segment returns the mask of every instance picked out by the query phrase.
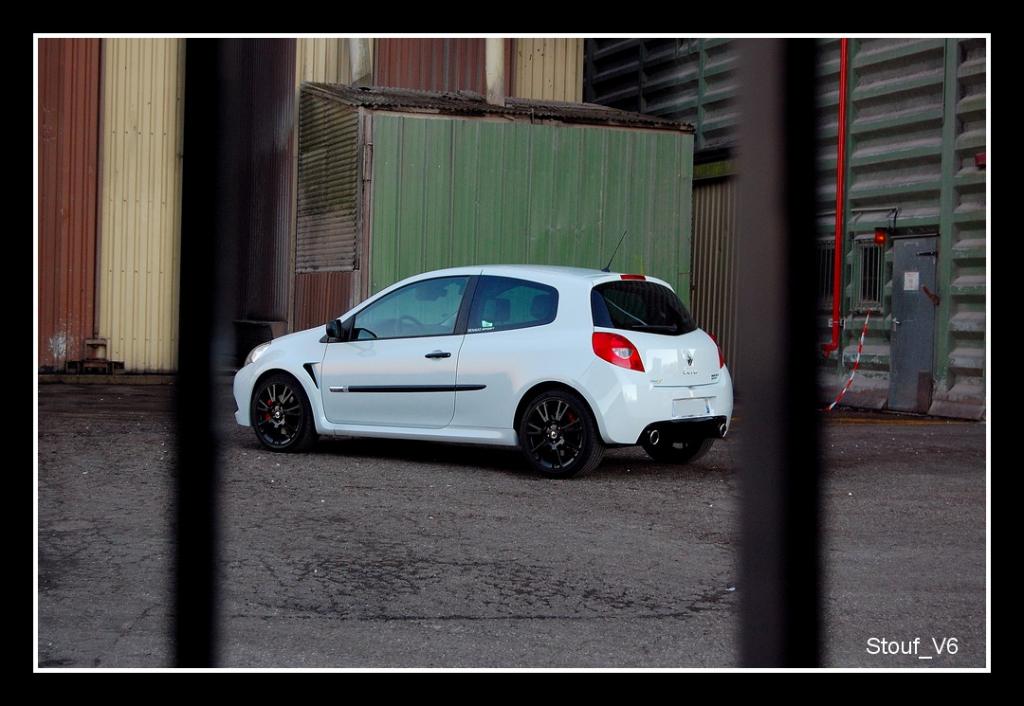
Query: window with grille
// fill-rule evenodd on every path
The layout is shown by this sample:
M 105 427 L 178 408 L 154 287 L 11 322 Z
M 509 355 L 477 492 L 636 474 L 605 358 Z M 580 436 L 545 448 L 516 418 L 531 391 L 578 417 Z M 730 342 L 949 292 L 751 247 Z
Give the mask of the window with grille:
M 860 244 L 858 248 L 859 282 L 857 292 L 858 296 L 857 307 L 863 309 L 881 309 L 884 281 L 883 273 L 884 261 L 884 253 L 883 246 L 873 243 Z
M 831 305 L 834 285 L 834 263 L 835 243 L 831 241 L 819 241 L 817 248 L 816 260 L 817 264 L 817 297 L 819 305 Z

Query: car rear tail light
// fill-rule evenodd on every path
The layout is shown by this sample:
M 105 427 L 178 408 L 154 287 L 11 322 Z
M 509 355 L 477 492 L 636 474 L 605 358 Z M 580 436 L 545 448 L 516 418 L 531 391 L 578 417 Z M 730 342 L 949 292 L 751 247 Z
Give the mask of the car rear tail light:
M 712 333 L 708 333 L 709 336 L 715 344 L 718 351 L 720 368 L 724 367 L 725 361 L 724 354 L 716 336 Z
M 621 277 L 622 280 L 637 280 L 646 281 L 645 275 L 639 274 L 622 274 Z
M 594 332 L 592 339 L 593 350 L 598 357 L 614 365 L 635 371 L 644 372 L 644 367 L 636 347 L 627 339 L 623 336 L 616 334 L 604 332 Z

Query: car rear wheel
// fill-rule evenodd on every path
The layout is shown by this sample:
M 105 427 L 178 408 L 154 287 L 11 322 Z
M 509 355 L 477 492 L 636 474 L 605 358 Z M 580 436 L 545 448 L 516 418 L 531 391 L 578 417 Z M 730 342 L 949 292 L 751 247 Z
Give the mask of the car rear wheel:
M 301 386 L 292 376 L 285 373 L 276 373 L 263 379 L 255 389 L 251 399 L 250 416 L 255 433 L 261 444 L 272 451 L 287 452 L 306 450 L 312 447 L 317 436 L 309 402 Z
M 653 443 L 649 435 L 645 435 L 641 443 L 648 455 L 653 459 L 661 462 L 683 464 L 694 461 L 704 456 L 710 449 L 714 443 L 714 439 L 669 440 L 660 435 Z
M 587 405 L 579 396 L 564 390 L 550 390 L 537 395 L 527 405 L 519 423 L 518 433 L 520 445 L 527 460 L 535 471 L 545 476 L 555 478 L 567 478 L 590 471 L 601 462 L 604 452 L 604 446 L 599 434 L 597 426 Z

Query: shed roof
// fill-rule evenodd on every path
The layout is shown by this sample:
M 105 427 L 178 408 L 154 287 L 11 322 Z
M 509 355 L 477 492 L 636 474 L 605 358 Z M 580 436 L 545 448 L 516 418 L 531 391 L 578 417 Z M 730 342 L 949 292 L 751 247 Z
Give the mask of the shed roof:
M 489 104 L 482 95 L 473 91 L 435 92 L 398 88 L 372 87 L 357 87 L 341 84 L 303 82 L 301 90 L 353 106 L 377 110 L 417 113 L 448 114 L 466 116 L 503 116 L 516 119 L 547 120 L 568 123 L 667 130 L 694 133 L 694 127 L 689 123 L 586 103 L 548 102 L 508 97 L 504 105 Z

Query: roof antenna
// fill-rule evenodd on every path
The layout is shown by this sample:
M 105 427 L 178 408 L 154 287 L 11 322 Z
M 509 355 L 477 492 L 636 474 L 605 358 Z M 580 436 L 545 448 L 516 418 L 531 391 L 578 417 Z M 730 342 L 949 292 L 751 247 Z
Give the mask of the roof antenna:
M 610 272 L 610 266 L 620 246 L 627 234 L 628 230 L 624 230 L 624 231 L 610 259 L 605 267 L 600 270 L 606 272 Z

